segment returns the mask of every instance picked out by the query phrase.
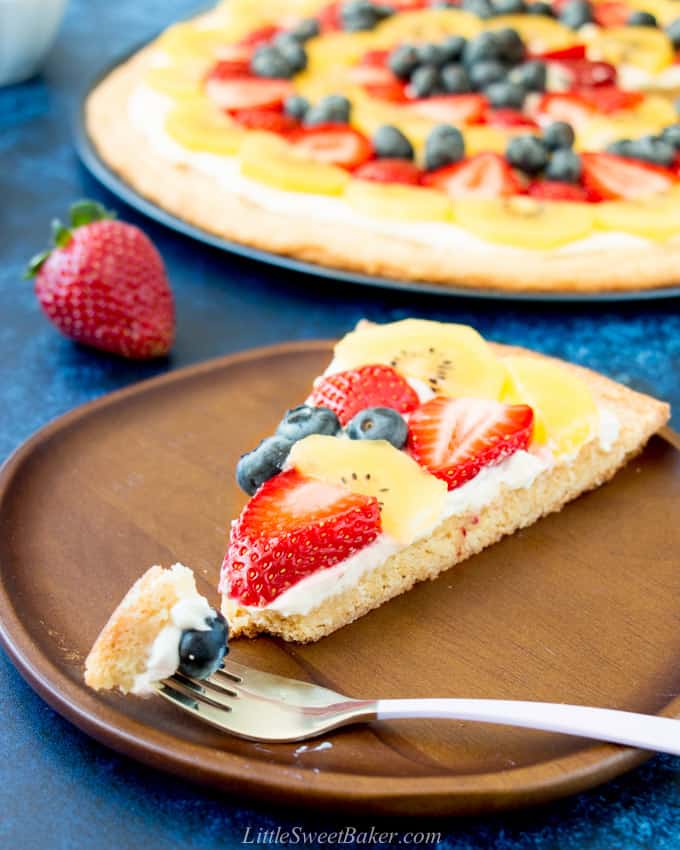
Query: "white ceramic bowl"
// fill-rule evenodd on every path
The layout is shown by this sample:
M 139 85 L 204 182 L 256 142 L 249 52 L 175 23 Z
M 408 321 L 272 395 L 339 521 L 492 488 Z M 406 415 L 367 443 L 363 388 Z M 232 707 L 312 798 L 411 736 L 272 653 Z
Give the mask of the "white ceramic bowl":
M 64 12 L 67 0 L 0 0 L 0 86 L 20 82 L 29 78 L 38 72 L 57 34 Z

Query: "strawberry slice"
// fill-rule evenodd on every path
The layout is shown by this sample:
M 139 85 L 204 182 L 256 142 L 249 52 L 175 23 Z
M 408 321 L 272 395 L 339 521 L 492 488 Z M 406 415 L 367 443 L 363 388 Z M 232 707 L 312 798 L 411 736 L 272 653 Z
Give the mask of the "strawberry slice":
M 281 106 L 286 98 L 294 93 L 294 88 L 290 80 L 258 77 L 247 75 L 222 80 L 210 79 L 206 86 L 206 91 L 209 97 L 222 109 L 229 111 L 247 109 L 270 108 Z
M 631 13 L 631 6 L 618 0 L 600 0 L 600 2 L 594 3 L 592 7 L 593 14 L 596 24 L 605 28 L 612 28 L 625 26 Z
M 582 153 L 583 182 L 586 188 L 595 195 L 605 200 L 646 198 L 668 191 L 674 184 L 676 179 L 672 171 L 649 163 L 606 153 Z
M 487 107 L 487 102 L 485 96 L 478 94 L 463 94 L 459 95 L 444 95 L 415 100 L 408 108 L 412 111 L 434 121 L 456 125 L 467 125 L 477 123 L 483 120 Z
M 549 67 L 555 77 L 559 79 L 561 87 L 568 89 L 586 89 L 601 86 L 615 85 L 617 80 L 617 72 L 615 67 L 608 62 L 600 61 L 593 61 L 586 59 L 567 59 L 563 60 L 553 60 L 549 62 Z
M 241 77 L 248 76 L 250 72 L 250 58 L 242 59 L 234 58 L 232 59 L 221 59 L 212 67 L 206 76 L 206 81 L 211 80 L 221 81 L 230 79 L 234 77 Z
M 251 109 L 233 110 L 230 114 L 233 119 L 242 126 L 249 129 L 266 131 L 276 133 L 285 133 L 297 127 L 299 122 L 294 118 L 284 113 L 280 108 L 272 109 L 255 108 Z
M 398 103 L 404 103 L 409 101 L 407 94 L 407 84 L 396 77 L 384 63 L 383 56 L 388 51 L 372 51 L 363 57 L 362 63 L 351 69 L 348 76 L 354 84 L 362 86 L 369 95 L 380 99 Z
M 371 364 L 325 376 L 319 380 L 312 393 L 309 402 L 312 406 L 323 406 L 334 411 L 344 427 L 357 412 L 369 407 L 389 407 L 403 414 L 414 410 L 419 404 L 418 396 L 405 379 L 390 366 L 378 364 Z
M 497 464 L 517 451 L 528 448 L 532 435 L 534 414 L 532 408 L 526 405 L 507 405 L 497 401 L 468 398 L 451 399 L 437 396 L 420 407 L 410 416 L 407 450 L 415 460 L 437 477 L 447 482 L 449 490 L 455 489 L 475 477 L 483 468 Z
M 281 32 L 281 28 L 275 25 L 266 25 L 252 31 L 238 42 L 238 45 L 254 47 L 260 46 L 268 43 L 273 40 L 276 35 Z
M 322 33 L 336 31 L 342 29 L 341 9 L 343 4 L 342 0 L 339 2 L 334 2 L 325 7 L 318 13 L 317 17 L 320 27 Z
M 581 127 L 595 116 L 596 110 L 594 106 L 582 97 L 575 93 L 555 93 L 545 93 L 532 110 L 536 115 L 548 118 L 552 121 L 563 121 L 569 123 L 575 128 Z
M 422 180 L 423 184 L 442 190 L 453 198 L 475 197 L 480 198 L 492 198 L 517 194 L 523 187 L 521 182 L 504 157 L 499 154 L 489 152 L 479 154 L 455 164 L 438 169 L 424 175 Z
M 509 108 L 497 108 L 489 111 L 486 117 L 486 123 L 492 126 L 505 127 L 525 127 L 537 129 L 539 125 L 532 118 L 517 110 Z
M 344 487 L 305 477 L 292 468 L 269 479 L 250 500 L 232 528 L 228 549 L 223 563 L 220 590 L 245 605 L 264 606 L 305 577 L 341 562 L 373 542 L 381 531 L 379 503 L 375 498 L 351 492 Z
M 301 155 L 322 163 L 331 164 L 351 170 L 361 165 L 370 159 L 373 154 L 372 146 L 368 139 L 360 133 L 347 125 L 337 124 L 326 124 L 310 127 L 306 127 L 290 133 L 289 140 Z
M 608 114 L 625 109 L 631 109 L 643 102 L 644 96 L 642 92 L 623 90 L 614 85 L 601 85 L 594 88 L 581 89 L 575 93 L 600 113 Z
M 567 47 L 544 52 L 535 54 L 532 53 L 531 58 L 547 60 L 577 60 L 586 58 L 586 44 L 575 44 Z
M 544 180 L 538 180 L 530 184 L 527 190 L 527 194 L 538 199 L 558 201 L 566 201 L 587 202 L 591 200 L 587 191 L 580 185 L 558 181 Z
M 353 174 L 353 178 L 385 183 L 396 183 L 410 185 L 416 185 L 420 183 L 422 173 L 416 165 L 403 159 L 384 158 L 370 161 L 359 167 Z

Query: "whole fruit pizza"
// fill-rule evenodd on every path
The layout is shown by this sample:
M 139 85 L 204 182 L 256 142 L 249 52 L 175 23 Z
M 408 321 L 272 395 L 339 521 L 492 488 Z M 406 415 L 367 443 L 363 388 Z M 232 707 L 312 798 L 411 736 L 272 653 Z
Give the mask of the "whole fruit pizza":
M 680 92 L 680 3 L 675 0 L 435 0 L 271 0 L 227 0 L 209 12 L 172 27 L 106 77 L 89 96 L 85 109 L 88 132 L 102 159 L 142 195 L 193 225 L 238 243 L 330 267 L 395 279 L 514 291 L 624 291 L 672 286 L 680 282 L 680 122 L 674 96 Z

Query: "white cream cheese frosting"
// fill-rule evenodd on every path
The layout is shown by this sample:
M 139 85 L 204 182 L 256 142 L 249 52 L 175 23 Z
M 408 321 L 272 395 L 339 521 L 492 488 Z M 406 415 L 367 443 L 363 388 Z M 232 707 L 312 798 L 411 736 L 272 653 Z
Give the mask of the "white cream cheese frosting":
M 206 631 L 210 628 L 206 621 L 217 614 L 204 597 L 197 594 L 179 600 L 170 611 L 170 621 L 159 633 L 150 648 L 146 669 L 136 676 L 131 692 L 138 695 L 153 693 L 153 685 L 176 672 L 180 664 L 179 646 L 183 630 Z
M 132 93 L 129 103 L 129 117 L 134 126 L 144 134 L 158 155 L 174 163 L 189 166 L 214 178 L 230 192 L 238 194 L 269 211 L 282 214 L 352 224 L 374 233 L 397 237 L 428 246 L 454 251 L 460 249 L 486 254 L 490 251 L 502 251 L 520 256 L 534 253 L 531 249 L 500 245 L 486 241 L 453 223 L 435 222 L 402 222 L 384 218 L 371 217 L 358 212 L 342 198 L 286 191 L 270 187 L 241 175 L 237 157 L 190 151 L 173 140 L 165 131 L 165 121 L 170 103 L 170 99 L 145 85 L 140 85 Z M 652 244 L 651 240 L 621 231 L 602 231 L 573 241 L 553 250 L 560 254 L 587 251 L 611 251 L 622 248 L 646 247 Z

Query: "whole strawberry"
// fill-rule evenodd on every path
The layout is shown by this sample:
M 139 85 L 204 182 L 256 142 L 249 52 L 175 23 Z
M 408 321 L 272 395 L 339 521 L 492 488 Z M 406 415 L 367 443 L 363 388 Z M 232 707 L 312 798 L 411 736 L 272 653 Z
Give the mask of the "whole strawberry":
M 86 345 L 134 359 L 146 359 L 168 354 L 174 339 L 175 318 L 174 303 L 161 257 L 147 236 L 136 227 L 116 220 L 98 202 L 80 201 L 71 207 L 69 229 L 56 220 L 53 224 L 53 247 L 31 260 L 26 276 L 35 277 L 35 290 L 41 306 L 54 325 L 69 338 Z

